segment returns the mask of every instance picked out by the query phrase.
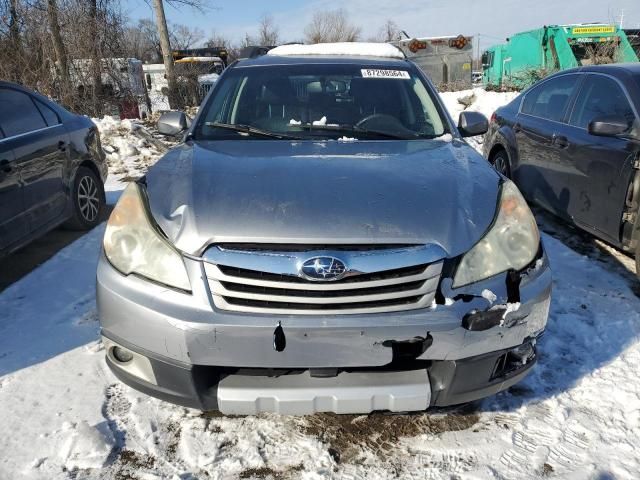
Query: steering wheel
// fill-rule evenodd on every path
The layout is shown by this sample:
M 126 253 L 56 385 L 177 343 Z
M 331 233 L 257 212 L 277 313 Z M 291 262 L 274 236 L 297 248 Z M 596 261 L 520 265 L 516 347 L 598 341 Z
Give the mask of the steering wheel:
M 364 128 L 367 124 L 371 124 L 370 126 L 378 127 L 383 126 L 390 127 L 388 126 L 395 127 L 399 126 L 404 128 L 397 118 L 391 115 L 375 113 L 376 114 L 371 114 L 363 118 L 356 123 L 355 126 Z
M 417 133 L 405 127 L 399 119 L 391 115 L 385 114 L 372 114 L 363 118 L 355 124 L 355 128 L 360 128 L 366 130 L 374 131 L 396 135 L 405 136 L 408 138 L 416 137 Z

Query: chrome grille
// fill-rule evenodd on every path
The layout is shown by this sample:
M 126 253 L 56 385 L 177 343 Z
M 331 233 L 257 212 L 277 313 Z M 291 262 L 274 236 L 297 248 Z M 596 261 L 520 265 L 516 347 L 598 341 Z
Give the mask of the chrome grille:
M 442 261 L 433 258 L 434 252 L 424 247 L 375 251 L 336 252 L 352 269 L 345 278 L 330 282 L 308 280 L 297 275 L 300 264 L 314 253 L 322 255 L 328 251 L 302 252 L 262 252 L 225 250 L 218 247 L 212 253 L 205 254 L 205 269 L 215 306 L 220 309 L 248 313 L 295 314 L 347 314 L 391 312 L 423 308 L 432 305 L 441 274 Z M 262 268 L 245 268 L 249 265 Z M 425 261 L 406 265 L 419 260 Z

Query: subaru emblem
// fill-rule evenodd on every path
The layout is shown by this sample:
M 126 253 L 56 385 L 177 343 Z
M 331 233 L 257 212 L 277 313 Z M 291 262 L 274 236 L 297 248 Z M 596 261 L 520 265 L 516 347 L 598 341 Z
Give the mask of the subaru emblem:
M 343 261 L 333 257 L 315 257 L 305 261 L 300 269 L 300 272 L 303 277 L 309 280 L 316 281 L 333 281 L 338 280 L 346 274 L 347 268 Z

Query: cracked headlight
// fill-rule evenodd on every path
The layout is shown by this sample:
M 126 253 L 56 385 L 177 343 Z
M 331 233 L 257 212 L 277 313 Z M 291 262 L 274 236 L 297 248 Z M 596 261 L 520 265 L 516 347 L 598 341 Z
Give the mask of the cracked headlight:
M 135 183 L 130 183 L 122 194 L 108 221 L 103 242 L 104 252 L 109 261 L 117 270 L 126 275 L 134 273 L 150 280 L 183 290 L 190 291 L 190 284 L 182 256 L 157 229 L 148 212 L 143 196 L 142 187 Z
M 535 219 L 526 202 L 513 182 L 505 181 L 501 188 L 501 197 L 498 211 L 492 227 L 478 243 L 467 253 L 463 257 L 457 269 L 454 279 L 453 288 L 464 286 L 493 276 L 509 270 L 521 270 L 533 261 L 538 252 L 540 240 L 540 236 Z

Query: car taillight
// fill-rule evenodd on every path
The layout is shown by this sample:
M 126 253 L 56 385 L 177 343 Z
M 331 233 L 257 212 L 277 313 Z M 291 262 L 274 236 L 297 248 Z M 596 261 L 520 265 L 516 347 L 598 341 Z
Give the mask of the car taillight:
M 490 121 L 492 123 L 496 123 L 497 119 L 496 114 L 494 111 L 491 116 Z

